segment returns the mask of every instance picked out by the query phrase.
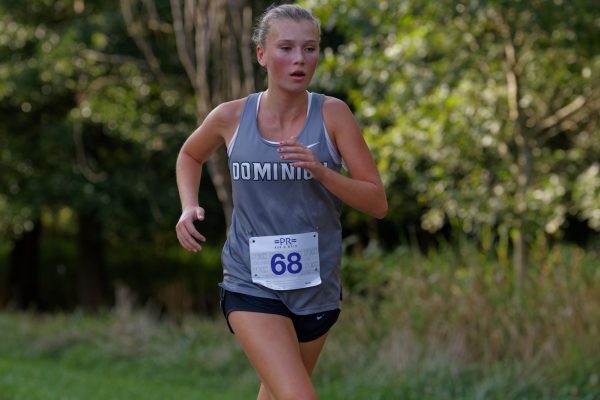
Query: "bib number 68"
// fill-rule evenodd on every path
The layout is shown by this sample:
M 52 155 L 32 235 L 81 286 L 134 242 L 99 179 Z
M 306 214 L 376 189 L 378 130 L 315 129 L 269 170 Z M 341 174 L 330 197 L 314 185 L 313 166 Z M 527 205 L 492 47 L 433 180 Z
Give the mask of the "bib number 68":
M 293 252 L 288 254 L 287 259 L 284 255 L 280 253 L 276 253 L 272 256 L 271 261 L 271 268 L 272 272 L 276 275 L 281 275 L 288 271 L 289 273 L 296 274 L 302 270 L 301 256 L 298 252 Z

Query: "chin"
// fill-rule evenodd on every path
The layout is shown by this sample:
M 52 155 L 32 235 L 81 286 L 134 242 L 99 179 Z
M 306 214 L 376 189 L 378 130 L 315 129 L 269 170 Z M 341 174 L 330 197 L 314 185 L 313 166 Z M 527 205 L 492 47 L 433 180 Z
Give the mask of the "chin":
M 307 84 L 304 84 L 300 85 L 284 85 L 280 86 L 281 89 L 287 92 L 292 93 L 299 93 L 297 94 L 303 93 L 307 91 L 308 86 Z

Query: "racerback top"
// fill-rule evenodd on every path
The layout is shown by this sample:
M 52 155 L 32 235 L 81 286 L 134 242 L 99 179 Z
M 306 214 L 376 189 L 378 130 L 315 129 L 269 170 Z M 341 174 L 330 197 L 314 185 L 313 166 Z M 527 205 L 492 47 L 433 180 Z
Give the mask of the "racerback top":
M 279 299 L 294 313 L 302 315 L 331 310 L 340 307 L 341 291 L 340 281 L 341 247 L 341 201 L 319 182 L 315 180 L 307 170 L 291 167 L 290 160 L 281 160 L 281 154 L 277 152 L 278 144 L 264 139 L 258 129 L 257 116 L 261 93 L 249 95 L 243 109 L 238 129 L 228 147 L 229 162 L 234 206 L 231 226 L 222 252 L 223 280 L 220 286 L 226 290 L 261 297 Z M 322 284 L 312 287 L 290 290 L 274 290 L 255 283 L 251 280 L 250 265 L 249 237 L 296 234 L 317 231 Z M 332 144 L 324 126 L 322 112 L 324 95 L 309 93 L 308 111 L 303 129 L 297 137 L 297 141 L 309 147 L 322 164 L 335 171 L 340 170 L 342 160 Z

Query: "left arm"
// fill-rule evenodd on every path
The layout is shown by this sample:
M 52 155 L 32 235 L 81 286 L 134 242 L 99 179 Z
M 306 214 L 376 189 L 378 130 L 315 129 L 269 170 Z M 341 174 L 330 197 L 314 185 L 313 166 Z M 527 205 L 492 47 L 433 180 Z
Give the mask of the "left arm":
M 297 160 L 291 165 L 306 169 L 331 192 L 348 205 L 378 219 L 385 217 L 388 209 L 387 201 L 382 182 L 371 154 L 350 109 L 343 101 L 327 96 L 323 108 L 324 122 L 330 136 L 348 167 L 349 176 L 342 175 L 322 165 L 309 148 L 292 140 L 282 142 L 279 150 L 282 154 L 283 159 Z

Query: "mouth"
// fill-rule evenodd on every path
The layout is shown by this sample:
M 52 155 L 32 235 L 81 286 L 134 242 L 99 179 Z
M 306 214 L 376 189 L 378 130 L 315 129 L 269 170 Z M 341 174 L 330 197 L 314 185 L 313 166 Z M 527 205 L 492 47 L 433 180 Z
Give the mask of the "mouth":
M 289 75 L 295 78 L 302 78 L 306 76 L 306 74 L 302 71 L 294 71 Z

